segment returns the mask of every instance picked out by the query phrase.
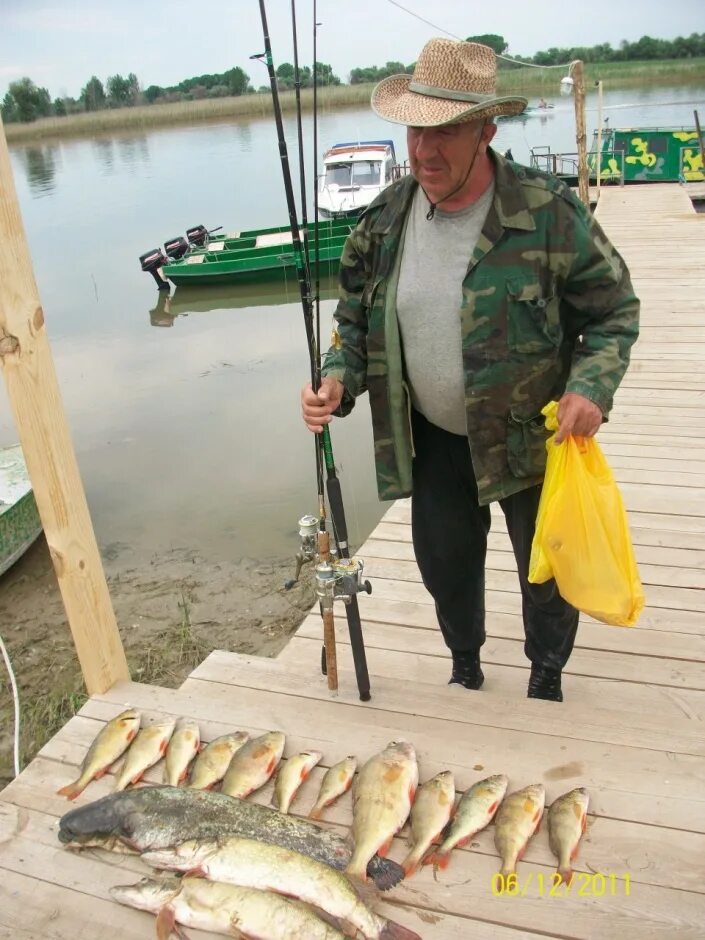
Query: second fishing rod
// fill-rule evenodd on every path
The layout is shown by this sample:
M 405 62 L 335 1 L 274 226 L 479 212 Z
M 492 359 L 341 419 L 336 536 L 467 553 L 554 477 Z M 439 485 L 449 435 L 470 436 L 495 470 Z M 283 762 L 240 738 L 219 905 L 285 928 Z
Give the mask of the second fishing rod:
M 359 696 L 364 702 L 370 699 L 370 686 L 357 595 L 360 590 L 370 590 L 369 583 L 362 581 L 362 563 L 350 557 L 342 493 L 336 471 L 329 429 L 326 425 L 316 441 L 316 465 L 319 500 L 319 544 L 326 545 L 325 516 L 322 488 L 322 469 L 326 471 L 326 489 L 338 558 L 324 559 L 317 566 L 316 585 L 324 620 L 324 636 L 326 640 L 326 669 L 332 689 L 330 669 L 335 667 L 335 647 L 332 623 L 332 601 L 337 598 L 344 600 Z M 312 389 L 317 390 L 320 385 L 320 351 L 317 336 L 318 330 L 314 331 L 313 299 L 309 258 L 301 239 L 276 77 L 274 68 L 264 0 L 259 0 L 265 50 L 264 55 L 252 58 L 264 58 L 269 77 L 292 240 L 292 245 L 302 304 L 310 360 Z M 300 100 L 297 94 L 297 104 L 302 202 L 304 219 L 306 202 Z M 294 0 L 292 0 L 296 70 L 295 82 L 299 83 Z M 311 539 L 311 522 L 308 533 L 304 524 L 301 531 L 302 539 Z M 314 55 L 313 74 L 315 87 L 317 66 Z M 314 225 L 316 232 L 316 261 L 318 257 L 316 218 Z M 314 37 L 316 12 L 314 2 Z

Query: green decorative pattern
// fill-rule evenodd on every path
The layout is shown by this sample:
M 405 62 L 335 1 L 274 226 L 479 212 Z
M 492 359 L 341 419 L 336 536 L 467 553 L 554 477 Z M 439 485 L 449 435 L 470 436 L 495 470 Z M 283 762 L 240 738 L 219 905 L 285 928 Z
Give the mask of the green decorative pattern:
M 705 173 L 696 130 L 692 128 L 636 128 L 632 129 L 608 129 L 603 132 L 600 171 L 601 180 L 620 180 L 623 174 L 625 182 L 658 182 L 705 181 Z M 591 176 L 595 175 L 596 132 L 588 162 Z

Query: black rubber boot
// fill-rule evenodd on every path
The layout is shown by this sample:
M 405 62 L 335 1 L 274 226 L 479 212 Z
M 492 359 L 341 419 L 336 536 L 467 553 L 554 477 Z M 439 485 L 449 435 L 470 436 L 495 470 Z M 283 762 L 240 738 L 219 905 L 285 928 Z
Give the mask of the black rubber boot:
M 563 702 L 563 696 L 561 688 L 561 674 L 560 670 L 554 670 L 533 664 L 531 668 L 531 673 L 528 685 L 527 697 L 542 699 L 559 702 Z
M 479 690 L 484 682 L 484 676 L 480 664 L 480 658 L 479 653 L 469 652 L 460 652 L 452 651 L 453 664 L 451 677 L 448 684 L 459 684 L 468 689 L 475 690 Z

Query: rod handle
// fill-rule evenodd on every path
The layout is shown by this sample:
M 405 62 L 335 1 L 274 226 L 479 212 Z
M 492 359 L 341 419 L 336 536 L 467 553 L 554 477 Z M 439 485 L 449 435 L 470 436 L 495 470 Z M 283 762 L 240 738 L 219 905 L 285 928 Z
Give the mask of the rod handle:
M 336 645 L 333 609 L 324 609 L 322 613 L 323 615 L 323 624 L 324 644 L 326 659 L 326 672 L 328 689 L 332 692 L 337 692 L 338 688 L 338 678 Z

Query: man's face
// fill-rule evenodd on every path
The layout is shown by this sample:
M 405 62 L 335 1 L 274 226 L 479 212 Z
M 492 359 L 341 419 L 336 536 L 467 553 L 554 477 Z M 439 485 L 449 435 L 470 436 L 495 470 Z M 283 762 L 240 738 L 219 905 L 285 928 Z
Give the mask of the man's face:
M 467 173 L 479 142 L 478 161 L 484 153 L 496 130 L 494 125 L 478 121 L 430 128 L 407 127 L 407 146 L 412 173 L 433 201 L 441 199 L 462 182 Z

